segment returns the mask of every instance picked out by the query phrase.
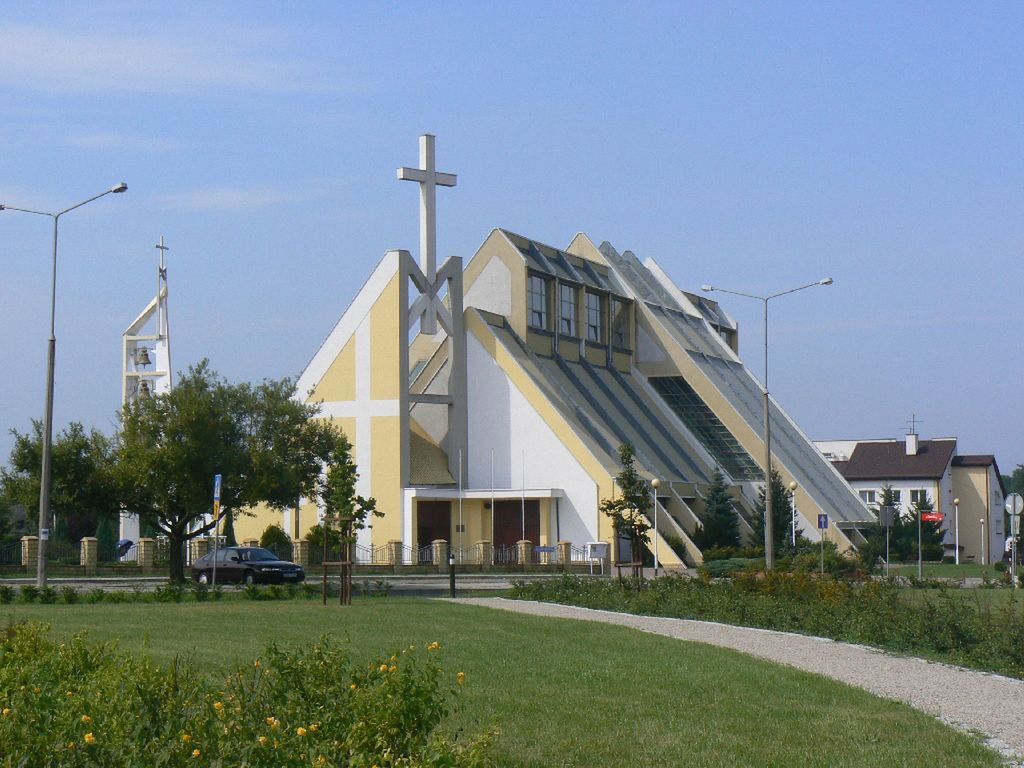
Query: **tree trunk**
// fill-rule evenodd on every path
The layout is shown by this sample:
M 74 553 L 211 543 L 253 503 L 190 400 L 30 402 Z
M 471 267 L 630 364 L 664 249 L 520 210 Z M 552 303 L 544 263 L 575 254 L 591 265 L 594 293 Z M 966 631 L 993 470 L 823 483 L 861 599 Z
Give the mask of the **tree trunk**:
M 169 557 L 170 579 L 172 582 L 181 583 L 185 582 L 185 571 L 182 553 L 184 538 L 180 530 L 171 529 L 169 532 Z

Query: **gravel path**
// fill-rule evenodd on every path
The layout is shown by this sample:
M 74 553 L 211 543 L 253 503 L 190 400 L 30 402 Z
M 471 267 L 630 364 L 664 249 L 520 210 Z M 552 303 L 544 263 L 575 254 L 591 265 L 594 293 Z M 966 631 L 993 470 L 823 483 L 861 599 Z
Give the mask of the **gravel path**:
M 462 598 L 457 602 L 534 615 L 605 622 L 675 638 L 721 646 L 831 678 L 866 690 L 877 695 L 903 702 L 961 728 L 978 731 L 987 736 L 989 745 L 1017 761 L 1014 765 L 1024 766 L 1024 681 L 909 657 L 896 656 L 871 648 L 803 635 L 700 621 L 642 616 L 553 604 L 497 598 Z

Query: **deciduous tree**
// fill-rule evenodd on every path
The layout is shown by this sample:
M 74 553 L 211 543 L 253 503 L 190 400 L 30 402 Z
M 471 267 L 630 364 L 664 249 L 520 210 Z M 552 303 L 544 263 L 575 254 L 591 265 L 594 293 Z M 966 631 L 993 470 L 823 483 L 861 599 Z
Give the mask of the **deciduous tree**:
M 618 498 L 602 500 L 599 507 L 602 512 L 610 517 L 616 535 L 629 540 L 634 577 L 640 575 L 645 548 L 649 545 L 651 525 L 647 515 L 652 503 L 652 489 L 650 484 L 639 475 L 634 465 L 635 451 L 631 444 L 625 443 L 619 446 L 619 459 L 622 468 L 616 479 L 619 492 Z

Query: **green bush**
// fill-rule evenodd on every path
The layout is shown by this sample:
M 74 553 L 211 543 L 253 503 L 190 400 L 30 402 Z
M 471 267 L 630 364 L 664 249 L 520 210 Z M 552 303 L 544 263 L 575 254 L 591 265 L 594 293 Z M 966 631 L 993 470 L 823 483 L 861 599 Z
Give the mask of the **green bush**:
M 105 590 L 98 588 L 93 588 L 88 594 L 86 598 L 87 602 L 92 604 L 102 602 L 106 596 Z
M 34 603 L 39 598 L 40 590 L 35 585 L 29 584 L 24 584 L 20 586 L 20 589 L 21 600 L 26 603 Z
M 757 559 L 733 557 L 726 559 L 718 559 L 705 562 L 698 570 L 701 575 L 710 578 L 718 578 L 732 575 L 747 570 L 758 570 L 764 567 L 764 559 Z
M 705 563 L 716 560 L 764 558 L 764 551 L 763 547 L 745 547 L 723 546 L 714 546 L 701 551 Z
M 1002 561 L 997 561 L 993 566 L 994 570 L 998 572 L 1005 572 L 1008 568 L 1006 562 Z
M 3 583 L 0 587 L 0 604 L 8 604 L 14 601 L 14 592 L 13 588 Z
M 39 602 L 45 604 L 53 604 L 57 602 L 58 594 L 56 590 L 48 585 L 42 588 L 39 592 Z
M 292 540 L 283 529 L 280 525 L 274 524 L 267 527 L 262 534 L 259 542 L 261 547 L 269 549 L 283 559 L 288 560 L 292 559 Z
M 435 660 L 437 643 L 418 650 L 413 647 L 368 663 L 351 661 L 345 649 L 324 638 L 307 649 L 283 650 L 271 644 L 260 658 L 213 683 L 180 660 L 166 667 L 118 651 L 112 644 L 90 644 L 81 634 L 59 645 L 51 641 L 41 625 L 19 625 L 0 635 L 0 744 L 4 745 L 5 766 L 59 765 L 71 768 L 90 766 L 242 766 L 396 768 L 466 768 L 489 765 L 487 737 L 463 743 L 437 733 L 463 676 L 443 672 Z
M 897 580 L 857 582 L 809 573 L 787 573 L 775 570 L 766 573 L 740 572 L 727 580 L 689 579 L 673 576 L 650 580 L 593 579 L 569 575 L 541 582 L 514 582 L 513 597 L 631 613 L 704 620 L 810 634 L 897 651 L 940 657 L 952 662 L 1024 678 L 1024 614 L 1011 604 L 1000 610 L 980 611 L 953 596 L 942 580 L 911 582 L 930 589 L 914 592 L 911 599 Z M 731 561 L 712 561 L 708 567 Z
M 69 585 L 63 585 L 60 590 L 61 596 L 66 604 L 75 604 L 79 602 L 80 595 L 77 589 Z
M 153 599 L 157 602 L 173 602 L 178 603 L 183 600 L 187 587 L 175 582 L 167 582 L 157 586 L 152 593 Z

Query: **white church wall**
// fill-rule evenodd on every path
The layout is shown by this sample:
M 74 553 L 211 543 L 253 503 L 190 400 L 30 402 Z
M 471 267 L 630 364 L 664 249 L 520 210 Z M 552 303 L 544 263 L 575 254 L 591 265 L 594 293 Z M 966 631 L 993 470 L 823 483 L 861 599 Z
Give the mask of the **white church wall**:
M 465 295 L 464 302 L 464 307 L 474 307 L 506 317 L 512 315 L 511 271 L 499 258 L 492 258 L 484 268 Z
M 503 489 L 528 488 L 561 488 L 566 495 L 559 500 L 559 538 L 578 544 L 595 540 L 598 534 L 598 494 L 595 482 L 526 398 L 470 332 L 467 347 L 467 363 L 469 426 L 468 488 L 487 489 L 491 487 L 491 455 L 493 450 L 495 488 Z

